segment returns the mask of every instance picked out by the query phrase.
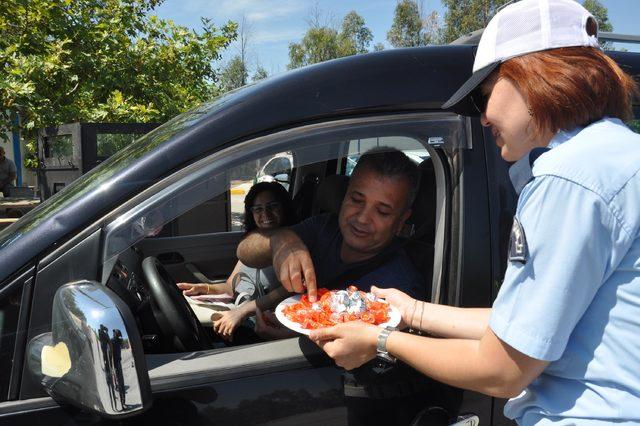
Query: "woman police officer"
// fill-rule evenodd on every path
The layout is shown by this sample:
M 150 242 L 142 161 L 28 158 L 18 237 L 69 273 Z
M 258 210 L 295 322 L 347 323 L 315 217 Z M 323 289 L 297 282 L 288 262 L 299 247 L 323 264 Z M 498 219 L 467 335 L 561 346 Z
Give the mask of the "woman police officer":
M 620 121 L 631 116 L 631 96 L 639 93 L 635 82 L 598 48 L 596 20 L 574 0 L 524 0 L 502 9 L 488 24 L 479 45 L 472 76 L 443 107 L 467 115 L 481 115 L 482 125 L 490 127 L 504 159 L 516 162 L 509 171 L 519 198 L 513 225 L 506 276 L 492 309 L 465 309 L 419 302 L 396 290 L 372 290 L 400 309 L 404 324 L 443 338 L 436 339 L 395 331 L 381 332 L 378 328 L 354 322 L 312 332 L 311 338 L 348 370 L 380 354 L 395 356 L 437 381 L 510 399 L 504 413 L 522 424 L 599 424 L 640 422 L 640 200 L 640 138 Z

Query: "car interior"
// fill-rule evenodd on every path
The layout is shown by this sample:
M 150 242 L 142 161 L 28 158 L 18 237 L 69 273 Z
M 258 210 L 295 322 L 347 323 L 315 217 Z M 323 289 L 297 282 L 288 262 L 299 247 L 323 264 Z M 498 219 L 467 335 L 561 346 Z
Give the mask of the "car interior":
M 243 198 L 263 164 L 281 153 L 277 152 L 238 162 L 217 173 L 203 173 L 198 183 L 189 182 L 190 191 L 171 193 L 166 187 L 141 205 L 125 219 L 120 218 L 120 228 L 107 231 L 107 245 L 115 247 L 104 271 L 109 270 L 108 276 L 103 275 L 106 285 L 118 294 L 131 308 L 137 319 L 146 353 L 171 353 L 224 347 L 228 345 L 213 333 L 210 323 L 194 314 L 176 286 L 175 282 L 219 282 L 226 279 L 236 262 L 235 249 L 242 236 L 241 220 L 244 209 Z M 289 192 L 300 221 L 313 215 L 338 212 L 349 182 L 347 158 L 358 157 L 370 148 L 387 146 L 421 153 L 418 166 L 421 173 L 419 192 L 408 220 L 400 236 L 412 261 L 424 277 L 425 294 L 432 294 L 434 247 L 436 230 L 437 183 L 434 160 L 426 139 L 399 135 L 341 140 L 325 140 L 321 143 L 305 144 L 288 150 L 293 160 L 292 169 L 275 171 L 281 177 L 287 175 Z M 250 170 L 242 179 L 234 179 L 239 170 Z M 187 180 L 198 181 L 186 172 Z

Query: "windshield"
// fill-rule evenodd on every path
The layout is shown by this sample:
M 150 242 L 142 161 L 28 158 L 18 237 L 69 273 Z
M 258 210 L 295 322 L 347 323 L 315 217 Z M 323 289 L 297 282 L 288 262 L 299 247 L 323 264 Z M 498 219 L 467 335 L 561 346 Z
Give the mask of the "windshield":
M 110 178 L 134 163 L 145 155 L 177 134 L 203 118 L 220 110 L 232 97 L 230 92 L 225 95 L 178 116 L 136 140 L 72 183 L 23 217 L 13 225 L 0 232 L 0 248 L 6 247 L 19 239 L 57 212 L 62 210 L 93 190 L 108 182 Z

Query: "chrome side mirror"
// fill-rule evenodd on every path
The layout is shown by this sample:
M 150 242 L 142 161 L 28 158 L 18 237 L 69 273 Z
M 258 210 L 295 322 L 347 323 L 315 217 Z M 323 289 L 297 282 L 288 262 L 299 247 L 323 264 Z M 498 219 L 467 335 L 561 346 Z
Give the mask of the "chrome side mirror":
M 52 310 L 52 332 L 37 336 L 29 342 L 28 353 L 30 371 L 39 377 L 47 393 L 58 402 L 71 404 L 97 413 L 107 417 L 123 417 L 141 412 L 150 407 L 152 399 L 150 384 L 140 337 L 135 320 L 128 307 L 116 294 L 101 284 L 91 281 L 79 281 L 61 286 L 55 294 Z

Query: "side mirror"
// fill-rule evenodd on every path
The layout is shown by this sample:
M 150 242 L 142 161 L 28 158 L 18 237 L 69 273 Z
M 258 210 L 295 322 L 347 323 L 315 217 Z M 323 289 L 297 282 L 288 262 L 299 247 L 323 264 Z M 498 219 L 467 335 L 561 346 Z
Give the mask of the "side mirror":
M 124 417 L 142 412 L 151 406 L 152 398 L 150 384 L 140 337 L 135 320 L 128 307 L 113 291 L 95 281 L 79 281 L 61 286 L 55 294 L 52 310 L 52 332 L 39 335 L 31 340 L 28 347 L 29 369 L 40 378 L 47 393 L 58 402 L 71 404 L 83 409 L 90 410 L 107 417 Z

